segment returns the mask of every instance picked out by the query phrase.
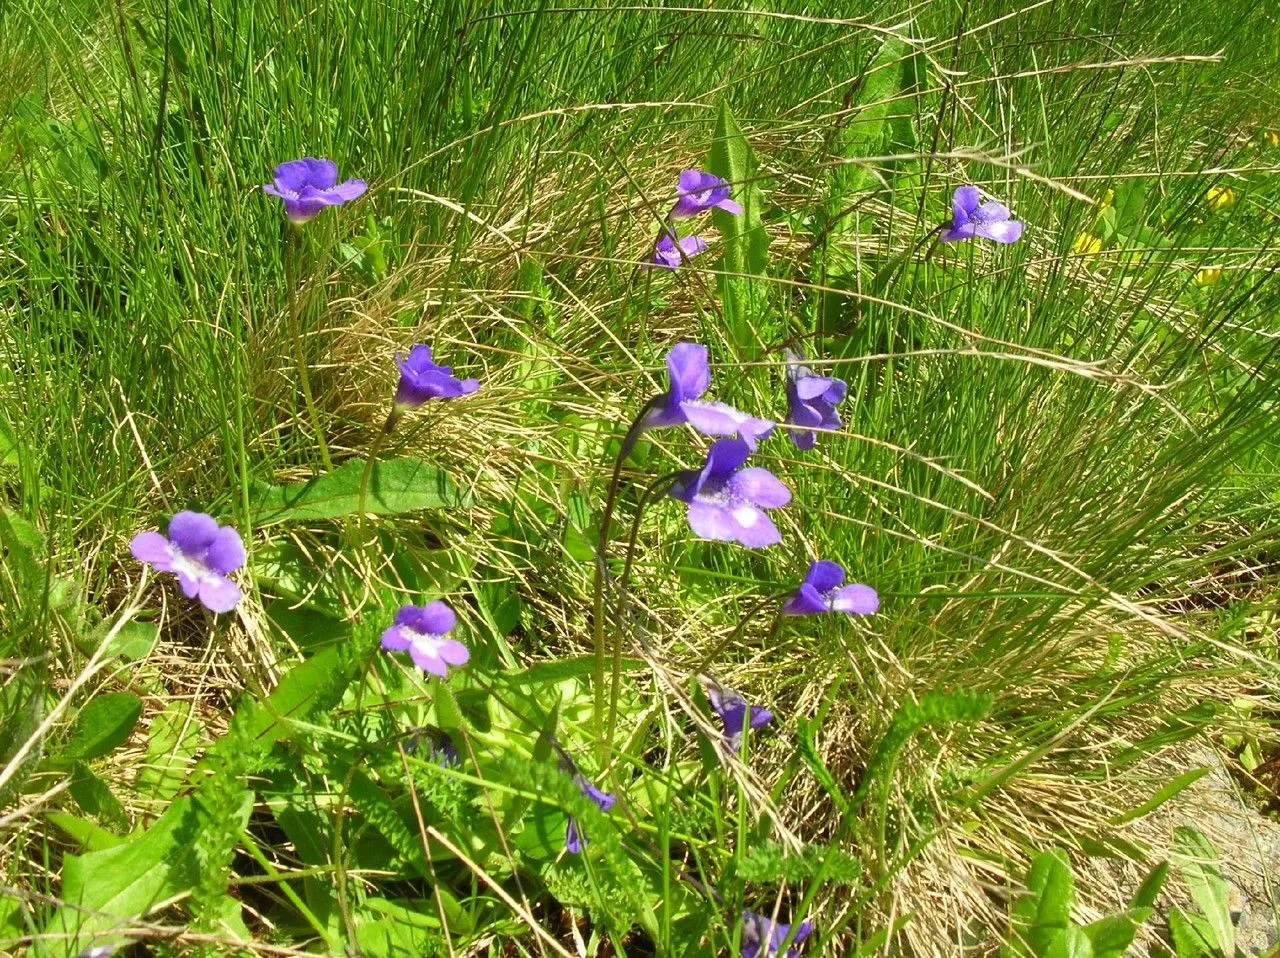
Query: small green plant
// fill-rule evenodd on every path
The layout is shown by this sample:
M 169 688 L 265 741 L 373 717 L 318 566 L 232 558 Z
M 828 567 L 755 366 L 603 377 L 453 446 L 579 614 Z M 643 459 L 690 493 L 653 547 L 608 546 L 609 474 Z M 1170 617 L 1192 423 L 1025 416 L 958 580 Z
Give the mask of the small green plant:
M 1074 879 L 1066 853 L 1059 848 L 1041 853 L 1035 858 L 1027 875 L 1025 893 L 1017 898 L 1011 910 L 1011 926 L 1001 958 L 1121 958 L 1133 942 L 1139 929 L 1154 914 L 1154 903 L 1168 873 L 1168 864 L 1162 863 L 1155 867 L 1136 892 L 1125 910 L 1082 926 L 1070 916 L 1075 900 Z
M 1229 887 L 1218 866 L 1219 857 L 1213 845 L 1199 830 L 1189 826 L 1175 828 L 1172 855 L 1172 862 L 1200 911 L 1172 908 L 1168 915 L 1168 931 L 1175 958 L 1234 958 L 1238 953 L 1229 900 Z

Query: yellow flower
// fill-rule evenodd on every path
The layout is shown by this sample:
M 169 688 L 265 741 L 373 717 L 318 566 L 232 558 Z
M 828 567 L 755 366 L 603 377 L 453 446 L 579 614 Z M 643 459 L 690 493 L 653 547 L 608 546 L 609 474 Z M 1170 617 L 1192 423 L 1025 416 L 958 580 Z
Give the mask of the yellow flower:
M 1210 286 L 1215 285 L 1221 280 L 1224 270 L 1220 267 L 1208 267 L 1199 270 L 1196 275 L 1195 281 L 1198 286 Z
M 1111 206 L 1114 200 L 1115 194 L 1114 189 L 1107 189 L 1098 207 L 1098 212 L 1101 213 Z
M 1071 250 L 1073 254 L 1087 256 L 1096 256 L 1101 250 L 1102 246 L 1102 242 L 1100 238 L 1091 234 L 1086 232 L 1081 232 L 1075 239 Z
M 1208 189 L 1205 195 L 1210 209 L 1214 211 L 1224 210 L 1235 204 L 1237 196 L 1234 190 L 1228 187 L 1215 187 Z
M 1280 147 L 1280 132 L 1273 130 L 1266 130 L 1263 134 L 1264 141 L 1268 146 L 1275 147 Z

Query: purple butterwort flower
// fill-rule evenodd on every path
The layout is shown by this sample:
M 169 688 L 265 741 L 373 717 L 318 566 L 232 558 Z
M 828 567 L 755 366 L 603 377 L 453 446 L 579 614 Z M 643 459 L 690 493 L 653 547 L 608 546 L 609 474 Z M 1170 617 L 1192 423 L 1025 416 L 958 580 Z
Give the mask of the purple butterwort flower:
M 429 346 L 419 344 L 412 347 L 408 355 L 396 354 L 396 359 L 400 369 L 400 378 L 394 401 L 395 407 L 399 410 L 417 407 L 430 398 L 452 398 L 473 393 L 478 389 L 479 383 L 477 379 L 459 380 L 451 374 L 451 367 L 436 365 L 432 360 L 432 352 Z
M 847 389 L 845 382 L 837 378 L 817 375 L 809 367 L 802 365 L 804 356 L 786 349 L 787 364 L 787 393 L 789 408 L 786 424 L 802 427 L 790 429 L 789 433 L 793 443 L 800 451 L 814 448 L 817 436 L 814 428 L 839 429 L 842 424 L 835 406 L 844 399 Z
M 726 541 L 736 541 L 750 548 L 769 546 L 781 541 L 779 531 L 764 510 L 785 506 L 791 499 L 791 492 L 765 468 L 740 468 L 750 452 L 749 444 L 740 439 L 721 439 L 712 444 L 703 467 L 699 470 L 682 470 L 669 490 L 670 495 L 688 504 L 688 521 L 693 531 L 703 538 Z
M 337 166 L 332 160 L 307 157 L 282 163 L 275 168 L 273 183 L 262 186 L 263 191 L 284 201 L 287 216 L 293 223 L 303 223 L 315 217 L 324 207 L 341 205 L 362 195 L 368 189 L 365 181 L 353 178 L 337 184 Z
M 469 660 L 469 652 L 463 644 L 446 636 L 456 625 L 456 615 L 443 601 L 433 601 L 422 607 L 405 605 L 398 610 L 393 625 L 384 631 L 381 640 L 382 649 L 395 652 L 408 651 L 414 663 L 420 668 L 443 679 L 447 676 L 447 666 L 460 667 Z
M 791 928 L 788 924 L 775 923 L 769 918 L 744 909 L 743 916 L 743 932 L 741 950 L 741 958 L 766 958 L 777 955 Z M 813 922 L 805 921 L 797 925 L 792 941 L 786 952 L 786 958 L 799 958 L 797 946 L 809 936 L 814 929 Z
M 608 812 L 616 802 L 616 796 L 602 791 L 590 782 L 580 772 L 574 772 L 573 779 L 585 797 L 590 799 L 604 812 Z M 579 854 L 586 843 L 586 838 L 579 827 L 575 816 L 569 815 L 566 829 L 565 846 L 567 851 L 573 854 Z
M 852 614 L 871 614 L 876 612 L 879 606 L 879 599 L 875 589 L 863 584 L 841 585 L 845 577 L 845 571 L 840 564 L 829 560 L 819 560 L 811 564 L 800 587 L 782 605 L 781 612 L 785 615 L 807 615 L 831 612 L 842 612 Z
M 416 734 L 412 735 L 406 744 L 410 751 L 418 752 L 425 749 L 427 759 L 444 767 L 451 767 L 460 764 L 460 755 L 451 737 L 443 730 L 433 725 L 427 725 L 416 730 Z
M 704 684 L 704 691 L 713 710 L 720 719 L 724 727 L 724 745 L 728 751 L 735 753 L 740 751 L 743 735 L 748 723 L 751 730 L 756 731 L 773 720 L 773 713 L 764 707 L 756 705 L 748 706 L 741 694 L 735 690 L 707 680 Z
M 953 218 L 944 225 L 940 237 L 942 243 L 984 237 L 1003 244 L 1013 243 L 1022 235 L 1024 223 L 1012 219 L 1009 209 L 1002 204 L 994 201 L 982 203 L 980 191 L 973 184 L 957 187 L 953 196 Z
M 662 428 L 689 423 L 705 435 L 716 436 L 739 435 L 753 451 L 758 440 L 768 436 L 774 428 L 773 422 L 748 415 L 720 402 L 700 400 L 710 383 L 707 346 L 684 342 L 673 346 L 667 356 L 669 389 L 644 417 L 643 428 Z
M 85 950 L 79 954 L 78 958 L 110 958 L 113 951 L 111 947 L 103 945 L 98 945 Z
M 699 236 L 693 235 L 682 237 L 678 239 L 679 249 L 671 234 L 664 231 L 658 238 L 650 261 L 653 265 L 670 269 L 679 268 L 684 262 L 704 252 L 708 247 L 706 241 Z
M 208 514 L 184 510 L 173 516 L 168 526 L 168 538 L 155 531 L 140 532 L 131 541 L 131 551 L 134 557 L 161 572 L 169 572 L 175 574 L 186 598 L 198 598 L 205 607 L 216 613 L 227 612 L 234 608 L 241 598 L 241 590 L 226 576 L 245 564 L 246 552 L 238 532 L 230 526 L 221 526 Z
M 713 174 L 696 169 L 686 169 L 678 176 L 678 199 L 668 217 L 672 220 L 691 217 L 715 206 L 734 215 L 739 215 L 744 211 L 739 204 L 730 199 L 730 187 L 727 181 Z

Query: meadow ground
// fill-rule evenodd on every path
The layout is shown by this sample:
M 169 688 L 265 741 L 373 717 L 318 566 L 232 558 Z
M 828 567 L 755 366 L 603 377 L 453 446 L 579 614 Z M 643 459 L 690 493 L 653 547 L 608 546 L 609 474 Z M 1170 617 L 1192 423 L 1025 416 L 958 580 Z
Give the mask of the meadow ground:
M 1233 953 L 1231 918 L 1213 858 L 1242 859 L 1203 816 L 1166 814 L 1218 760 L 1247 805 L 1274 802 L 1277 312 L 1280 22 L 1253 0 L 932 0 L 851 4 L 489 6 L 458 1 L 36 0 L 0 6 L 0 216 L 0 946 L 16 952 L 644 955 L 766 955 L 772 916 L 811 954 L 1123 954 L 1132 940 L 1181 955 Z M 665 356 L 680 341 L 708 347 L 712 398 L 780 422 L 788 413 L 786 347 L 847 384 L 838 427 L 801 451 L 780 427 L 752 456 L 791 490 L 769 549 L 699 539 L 660 479 L 701 465 L 709 441 L 687 426 L 646 431 L 610 481 L 626 428 L 666 383 Z M 238 529 L 247 551 L 234 610 L 216 615 L 131 555 L 131 541 L 188 509 Z M 401 604 L 451 605 L 470 661 L 439 680 L 378 644 Z M 261 187 L 283 160 L 327 156 L 369 190 L 299 226 Z M 687 167 L 724 176 L 743 213 L 714 209 L 674 224 L 708 248 L 668 269 L 646 267 Z M 875 614 L 775 615 L 814 559 L 833 559 L 879 594 Z M 479 389 L 408 409 L 387 429 L 400 353 L 421 342 Z M 962 184 L 1008 206 L 1026 230 L 1015 243 L 938 240 Z M 711 680 L 773 713 L 732 750 L 717 723 L 732 706 Z M 611 548 L 597 561 L 603 514 L 612 509 Z

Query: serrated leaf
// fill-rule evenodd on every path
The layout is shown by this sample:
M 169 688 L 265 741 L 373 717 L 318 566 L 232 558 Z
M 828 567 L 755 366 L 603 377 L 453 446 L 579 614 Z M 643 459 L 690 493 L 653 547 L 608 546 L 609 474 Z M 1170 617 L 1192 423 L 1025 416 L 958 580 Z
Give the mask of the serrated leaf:
M 1211 943 L 1227 956 L 1235 954 L 1235 928 L 1230 916 L 1229 889 L 1217 866 L 1218 856 L 1213 846 L 1201 832 L 1191 826 L 1180 826 L 1174 829 L 1171 860 L 1178 869 L 1193 898 L 1203 913 L 1213 937 Z
M 308 481 L 267 487 L 258 493 L 252 510 L 254 526 L 266 526 L 288 521 L 310 521 L 336 518 L 356 513 L 359 509 L 360 491 L 365 465 L 364 460 L 350 460 L 328 473 Z M 365 505 L 365 512 L 380 515 L 394 515 L 426 509 L 450 509 L 464 507 L 468 499 L 439 468 L 412 457 L 403 457 L 375 463 L 371 469 Z
M 71 737 L 64 750 L 64 755 L 72 759 L 87 760 L 100 757 L 110 752 L 125 741 L 133 730 L 141 713 L 142 703 L 135 695 L 125 692 L 101 694 L 89 701 L 78 713 Z

